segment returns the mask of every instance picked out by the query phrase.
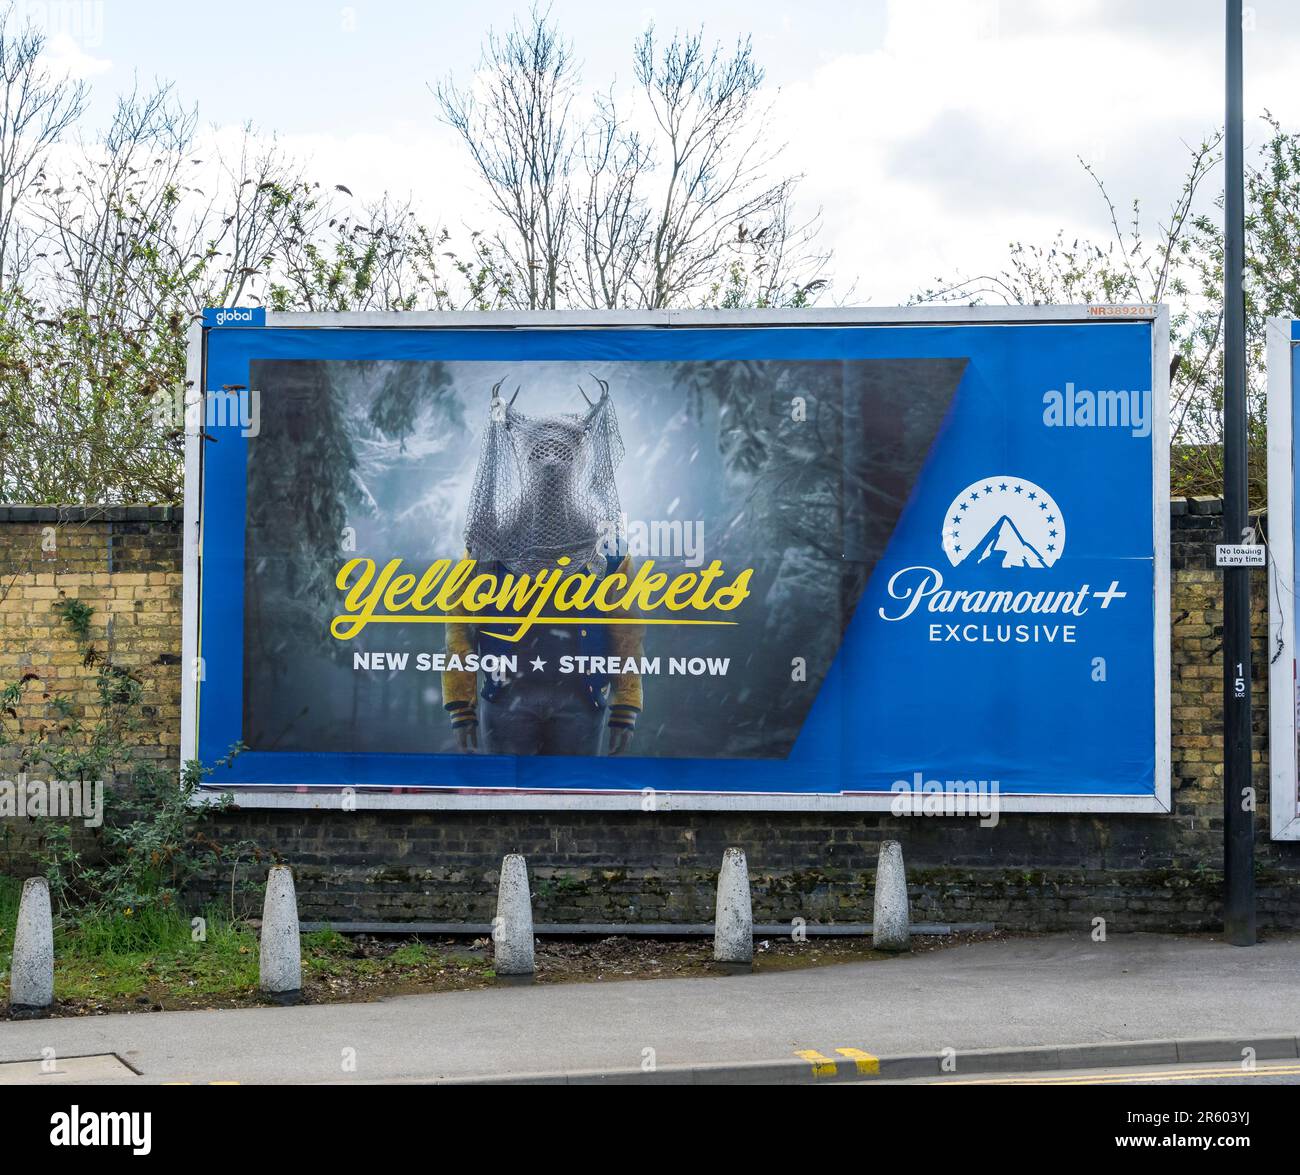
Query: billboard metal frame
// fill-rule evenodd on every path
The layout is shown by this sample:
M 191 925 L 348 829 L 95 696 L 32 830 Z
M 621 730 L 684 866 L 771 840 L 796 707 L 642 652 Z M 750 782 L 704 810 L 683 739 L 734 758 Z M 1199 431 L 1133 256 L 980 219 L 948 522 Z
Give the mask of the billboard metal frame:
M 265 325 L 245 329 L 356 329 L 495 330 L 733 328 L 1025 325 L 1150 323 L 1152 328 L 1152 472 L 1153 576 L 1155 791 L 1150 796 L 1030 795 L 998 796 L 998 812 L 1167 814 L 1170 810 L 1170 581 L 1168 405 L 1169 399 L 1169 316 L 1165 305 L 1105 305 L 1059 306 L 933 306 L 791 310 L 396 312 L 266 312 Z M 394 791 L 389 787 L 313 788 L 240 785 L 226 789 L 214 784 L 209 791 L 231 793 L 238 808 L 341 810 L 345 801 L 354 809 L 647 810 L 644 792 Z M 181 763 L 194 759 L 197 739 L 200 649 L 200 611 L 203 535 L 203 411 L 187 415 L 185 446 Z M 653 811 L 901 811 L 924 811 L 924 797 L 883 793 L 843 795 L 795 793 L 712 793 L 656 791 Z M 207 327 L 196 320 L 188 332 L 187 399 L 204 396 Z

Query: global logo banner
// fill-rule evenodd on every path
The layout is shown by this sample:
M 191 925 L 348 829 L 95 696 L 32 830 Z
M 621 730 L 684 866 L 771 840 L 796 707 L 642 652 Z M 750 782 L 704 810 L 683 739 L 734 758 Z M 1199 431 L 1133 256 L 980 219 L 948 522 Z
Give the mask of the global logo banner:
M 1006 320 L 953 311 L 953 320 L 836 321 L 813 311 L 780 329 L 718 319 L 628 327 L 594 319 L 580 328 L 454 330 L 415 320 L 409 328 L 327 324 L 208 331 L 203 386 L 246 389 L 259 405 L 259 428 L 209 427 L 190 441 L 201 461 L 202 545 L 191 554 L 196 598 L 186 629 L 195 670 L 186 751 L 206 763 L 237 753 L 219 781 L 249 803 L 345 793 L 456 805 L 887 808 L 904 795 L 978 792 L 1005 807 L 1161 811 L 1167 783 L 1159 635 L 1164 600 L 1157 459 L 1161 426 L 1133 428 L 1160 387 L 1154 324 L 1149 318 Z M 1128 406 L 1083 418 L 1077 388 L 1126 390 L 1096 402 Z M 1070 387 L 1070 428 L 1044 412 L 1045 396 Z

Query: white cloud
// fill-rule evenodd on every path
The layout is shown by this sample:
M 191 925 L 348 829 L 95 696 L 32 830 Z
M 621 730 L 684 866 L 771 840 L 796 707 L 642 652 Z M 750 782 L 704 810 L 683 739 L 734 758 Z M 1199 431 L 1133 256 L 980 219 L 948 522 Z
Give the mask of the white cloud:
M 857 289 L 876 303 L 904 300 L 937 277 L 1000 268 L 1011 240 L 1047 240 L 1057 231 L 1104 235 L 1106 210 L 1077 158 L 1095 163 L 1121 207 L 1139 195 L 1152 215 L 1162 215 L 1177 194 L 1185 171 L 1188 144 L 1213 131 L 1222 119 L 1221 25 L 1214 23 L 1199 36 L 1166 37 L 1160 25 L 1125 23 L 1122 11 L 1106 4 L 997 3 L 992 0 L 894 0 L 880 49 L 828 60 L 806 81 L 784 87 L 778 108 L 780 137 L 789 143 L 788 163 L 807 175 L 804 197 L 825 207 L 825 238 L 836 251 L 835 273 L 862 276 Z M 1282 53 L 1274 31 L 1251 70 L 1250 110 L 1270 105 L 1282 117 L 1300 115 L 1292 81 L 1295 41 Z M 1164 24 L 1178 25 L 1179 9 L 1170 7 Z
M 85 79 L 105 73 L 112 68 L 112 60 L 105 58 L 96 57 L 89 53 L 77 39 L 65 31 L 50 35 L 46 45 L 45 54 L 51 74 L 56 77 L 69 76 L 75 79 Z

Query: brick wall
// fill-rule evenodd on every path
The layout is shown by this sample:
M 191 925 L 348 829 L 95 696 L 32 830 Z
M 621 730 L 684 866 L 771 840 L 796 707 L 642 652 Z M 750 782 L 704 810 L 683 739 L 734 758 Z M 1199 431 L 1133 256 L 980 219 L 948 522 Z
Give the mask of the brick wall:
M 900 819 L 883 814 L 339 812 L 247 811 L 221 817 L 222 832 L 252 839 L 296 865 L 303 917 L 310 920 L 489 921 L 493 911 L 497 864 L 505 851 L 524 852 L 532 867 L 536 917 L 543 922 L 709 921 L 717 866 L 727 844 L 747 849 L 758 921 L 865 921 L 871 918 L 871 879 L 880 840 L 903 841 L 916 921 L 988 921 L 1023 929 L 1081 928 L 1102 915 L 1115 930 L 1208 929 L 1218 924 L 1222 816 L 1219 711 L 1222 621 L 1219 575 L 1212 568 L 1212 549 L 1219 533 L 1218 502 L 1197 499 L 1172 504 L 1173 813 L 1159 817 L 1004 815 L 996 829 L 944 818 Z M 180 665 L 180 527 L 177 511 L 144 508 L 64 509 L 0 507 L 0 683 L 30 671 L 59 691 L 90 680 L 73 640 L 51 609 L 61 593 L 92 605 L 94 643 L 146 681 L 151 726 L 139 734 L 142 754 L 174 759 L 178 752 Z M 1262 571 L 1255 581 L 1255 742 L 1260 926 L 1300 928 L 1300 846 L 1268 840 L 1266 588 Z M 0 868 L 24 869 L 24 829 L 4 821 Z

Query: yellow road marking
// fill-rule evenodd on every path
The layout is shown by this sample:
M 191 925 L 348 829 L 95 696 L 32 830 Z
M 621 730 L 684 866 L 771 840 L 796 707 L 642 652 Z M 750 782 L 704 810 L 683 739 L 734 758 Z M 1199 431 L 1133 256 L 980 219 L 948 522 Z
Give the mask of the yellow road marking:
M 810 1064 L 812 1068 L 813 1076 L 817 1078 L 828 1077 L 833 1077 L 837 1075 L 837 1063 L 831 1058 L 826 1056 L 815 1050 L 809 1049 L 807 1050 L 796 1050 L 795 1055 Z
M 854 1061 L 859 1074 L 867 1075 L 880 1073 L 879 1060 L 876 1056 L 856 1048 L 836 1048 L 837 1053 Z
M 204 1084 L 211 1086 L 239 1086 L 241 1082 L 233 1080 L 222 1080 L 220 1081 L 209 1081 Z M 195 1082 L 187 1081 L 174 1081 L 172 1082 L 164 1082 L 163 1085 L 170 1086 L 192 1086 Z
M 1300 1065 L 1267 1067 L 1248 1070 L 1239 1066 L 1217 1069 L 1127 1072 L 1120 1070 L 1086 1076 L 1069 1077 L 1065 1076 L 972 1079 L 949 1081 L 939 1080 L 932 1083 L 956 1085 L 1079 1085 L 1112 1083 L 1117 1080 L 1126 1081 L 1149 1079 L 1171 1081 L 1195 1080 L 1213 1077 L 1243 1077 L 1300 1074 Z

